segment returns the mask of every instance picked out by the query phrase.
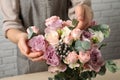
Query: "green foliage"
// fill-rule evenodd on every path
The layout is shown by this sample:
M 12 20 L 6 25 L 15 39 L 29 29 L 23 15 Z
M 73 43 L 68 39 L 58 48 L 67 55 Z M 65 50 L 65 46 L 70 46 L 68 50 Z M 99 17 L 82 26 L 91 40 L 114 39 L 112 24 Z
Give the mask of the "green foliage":
M 101 44 L 99 48 L 99 50 L 104 47 L 108 45 L 106 44 Z
M 112 61 L 110 60 L 108 61 L 106 61 L 106 66 L 109 71 L 113 73 L 115 73 L 118 69 L 117 65 Z
M 110 31 L 110 29 L 108 25 L 104 24 L 99 24 L 101 25 L 96 25 L 91 27 L 92 30 L 97 31 L 101 31 L 104 35 L 105 39 L 107 37 L 109 37 Z
M 76 27 L 78 24 L 80 22 L 75 19 L 72 20 L 72 25 Z
M 78 40 L 75 42 L 75 49 L 78 51 L 84 51 L 89 50 L 91 46 L 90 42 L 86 41 L 82 41 Z
M 87 80 L 87 79 L 91 80 L 91 78 L 95 78 L 97 74 L 95 71 L 86 71 L 81 73 L 81 77 L 82 79 L 80 80 Z
M 100 75 L 105 75 L 106 71 L 106 69 L 105 64 L 104 67 L 103 65 L 98 73 Z

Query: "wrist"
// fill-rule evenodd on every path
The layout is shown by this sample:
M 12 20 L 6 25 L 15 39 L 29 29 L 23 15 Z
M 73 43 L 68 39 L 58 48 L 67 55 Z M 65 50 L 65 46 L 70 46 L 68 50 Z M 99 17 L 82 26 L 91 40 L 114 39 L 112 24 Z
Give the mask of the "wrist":
M 28 34 L 24 32 L 20 32 L 22 33 L 18 34 L 17 39 L 17 43 L 21 40 L 27 40 L 28 38 Z
M 18 29 L 13 28 L 9 29 L 6 33 L 7 38 L 12 42 L 16 44 L 17 44 L 20 39 L 26 39 L 27 41 L 27 33 L 26 33 L 23 31 L 19 29 Z

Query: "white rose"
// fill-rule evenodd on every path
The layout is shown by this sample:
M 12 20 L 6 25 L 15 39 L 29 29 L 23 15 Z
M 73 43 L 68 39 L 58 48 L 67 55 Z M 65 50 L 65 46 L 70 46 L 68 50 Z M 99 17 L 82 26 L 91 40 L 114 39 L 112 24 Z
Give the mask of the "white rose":
M 62 33 L 61 37 L 63 38 L 67 36 L 71 33 L 71 31 L 67 26 L 62 29 Z
M 94 33 L 93 38 L 97 38 L 98 41 L 101 42 L 104 40 L 104 35 L 101 31 L 97 31 L 95 32 Z

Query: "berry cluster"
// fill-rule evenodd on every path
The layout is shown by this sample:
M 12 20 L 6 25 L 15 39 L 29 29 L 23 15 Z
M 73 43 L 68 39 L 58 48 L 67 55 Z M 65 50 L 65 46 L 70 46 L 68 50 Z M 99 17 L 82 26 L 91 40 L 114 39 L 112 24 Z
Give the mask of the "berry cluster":
M 71 50 L 70 46 L 66 44 L 62 41 L 61 40 L 56 48 L 57 54 L 63 59 L 68 55 Z

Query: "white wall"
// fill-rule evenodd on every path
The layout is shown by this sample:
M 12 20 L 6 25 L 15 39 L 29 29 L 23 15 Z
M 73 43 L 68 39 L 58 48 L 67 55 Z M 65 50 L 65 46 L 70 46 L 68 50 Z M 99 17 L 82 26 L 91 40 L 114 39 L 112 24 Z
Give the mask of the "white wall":
M 110 26 L 111 30 L 111 32 L 110 37 L 105 40 L 106 44 L 107 42 L 107 47 L 105 47 L 102 51 L 103 54 L 106 59 L 120 58 L 120 0 L 92 0 L 92 5 L 94 12 L 94 18 L 98 23 L 107 24 Z

